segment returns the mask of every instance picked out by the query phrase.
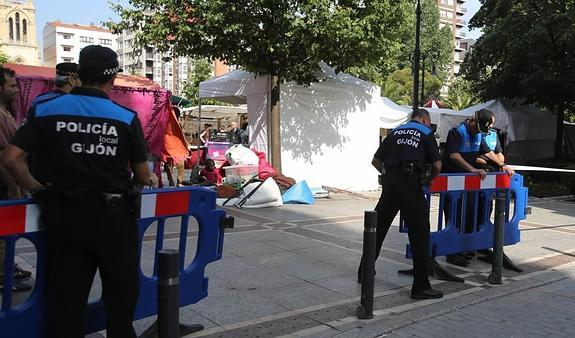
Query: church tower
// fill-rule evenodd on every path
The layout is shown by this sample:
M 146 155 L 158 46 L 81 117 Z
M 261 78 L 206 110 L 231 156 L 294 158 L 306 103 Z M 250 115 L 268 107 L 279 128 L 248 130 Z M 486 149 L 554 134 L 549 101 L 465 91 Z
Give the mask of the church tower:
M 35 11 L 33 0 L 0 0 L 0 50 L 10 58 L 10 62 L 31 65 L 40 65 L 37 40 L 36 36 Z

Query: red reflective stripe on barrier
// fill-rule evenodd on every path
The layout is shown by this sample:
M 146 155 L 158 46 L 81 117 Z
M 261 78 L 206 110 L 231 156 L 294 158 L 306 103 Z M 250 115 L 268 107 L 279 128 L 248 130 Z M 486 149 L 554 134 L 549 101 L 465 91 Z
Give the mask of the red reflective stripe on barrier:
M 432 182 L 430 189 L 431 192 L 442 192 L 447 190 L 447 183 L 448 181 L 446 176 L 437 176 Z
M 180 192 L 160 193 L 156 195 L 156 199 L 155 216 L 162 216 L 186 213 L 189 209 L 189 192 L 185 191 Z
M 482 181 L 480 176 L 478 175 L 474 176 L 466 176 L 465 179 L 465 190 L 480 190 Z
M 497 175 L 496 182 L 496 186 L 501 189 L 504 188 L 510 188 L 511 184 L 511 180 L 509 175 Z
M 17 234 L 25 232 L 26 216 L 26 205 L 14 205 L 12 206 L 7 206 L 0 208 L 0 236 L 6 235 Z

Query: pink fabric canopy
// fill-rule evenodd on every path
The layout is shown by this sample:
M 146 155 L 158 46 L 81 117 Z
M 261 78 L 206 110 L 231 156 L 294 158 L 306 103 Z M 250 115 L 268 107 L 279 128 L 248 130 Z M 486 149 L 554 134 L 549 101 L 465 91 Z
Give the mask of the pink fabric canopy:
M 137 112 L 139 118 L 141 122 L 145 138 L 148 143 L 150 152 L 161 159 L 164 146 L 164 137 L 171 112 L 170 92 L 161 88 L 148 79 L 130 76 L 119 76 L 110 96 L 112 100 Z M 40 94 L 50 91 L 53 87 L 53 79 L 54 69 L 48 68 L 6 64 L 5 66 L 15 70 L 17 76 L 19 91 L 14 107 L 18 123 L 24 119 L 33 99 Z

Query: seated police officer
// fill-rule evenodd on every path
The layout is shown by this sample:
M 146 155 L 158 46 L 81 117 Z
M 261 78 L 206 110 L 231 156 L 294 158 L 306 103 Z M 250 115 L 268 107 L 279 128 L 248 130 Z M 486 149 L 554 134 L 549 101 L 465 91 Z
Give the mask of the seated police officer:
M 88 298 L 96 270 L 99 270 L 103 289 L 102 293 L 106 311 L 107 337 L 127 338 L 136 337 L 132 324 L 138 293 L 139 262 L 137 221 L 137 195 L 133 194 L 131 173 L 139 184 L 157 185 L 157 178 L 149 172 L 147 162 L 147 148 L 139 120 L 135 112 L 114 103 L 108 97 L 119 69 L 116 53 L 109 48 L 92 45 L 81 50 L 79 61 L 79 75 L 83 87 L 73 89 L 70 94 L 40 101 L 30 110 L 27 121 L 19 130 L 4 154 L 3 163 L 22 187 L 36 194 L 42 209 L 42 218 L 47 230 L 47 336 L 52 337 L 84 337 L 84 317 Z M 31 175 L 26 163 L 28 153 L 35 153 L 36 178 Z M 70 284 L 69 271 L 74 268 L 74 281 Z
M 415 299 L 426 299 L 439 298 L 443 296 L 442 292 L 431 288 L 428 277 L 429 233 L 430 229 L 429 212 L 423 190 L 423 186 L 432 180 L 441 170 L 441 164 L 437 144 L 433 133 L 430 127 L 431 123 L 429 112 L 424 109 L 418 109 L 413 112 L 411 121 L 391 131 L 381 144 L 374 156 L 372 164 L 377 170 L 383 172 L 383 192 L 375 209 L 377 213 L 377 235 L 376 258 L 379 254 L 385 237 L 394 218 L 400 209 L 408 227 L 408 235 L 413 253 L 414 281 L 412 286 L 411 297 Z M 361 282 L 361 263 L 358 273 L 358 281 Z
M 33 101 L 31 105 L 32 107 L 40 101 L 48 99 L 65 94 L 69 93 L 74 88 L 81 85 L 78 75 L 78 64 L 69 62 L 64 62 L 56 65 L 56 74 L 54 80 L 54 87 L 55 87 L 52 91 L 42 94 L 38 95 Z

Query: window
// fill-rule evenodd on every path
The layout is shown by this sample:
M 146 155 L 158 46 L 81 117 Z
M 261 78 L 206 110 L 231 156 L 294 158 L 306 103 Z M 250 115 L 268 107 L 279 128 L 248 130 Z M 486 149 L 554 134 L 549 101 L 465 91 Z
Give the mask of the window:
M 72 48 L 71 46 L 63 46 L 63 50 L 67 52 L 70 52 Z
M 87 43 L 92 43 L 94 42 L 94 38 L 92 37 L 80 36 L 80 42 Z
M 112 40 L 110 39 L 101 39 L 99 40 L 101 45 L 112 45 Z
M 63 38 L 66 39 L 71 39 L 71 35 L 69 34 L 63 34 Z
M 16 22 L 16 40 L 19 41 L 20 41 L 20 17 L 19 13 L 17 13 L 15 14 Z
M 27 22 L 24 18 L 22 22 L 23 39 L 24 42 L 27 42 Z
M 13 19 L 11 18 L 9 18 L 9 38 L 10 40 L 14 40 L 14 34 Z

